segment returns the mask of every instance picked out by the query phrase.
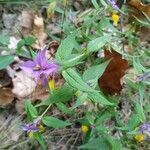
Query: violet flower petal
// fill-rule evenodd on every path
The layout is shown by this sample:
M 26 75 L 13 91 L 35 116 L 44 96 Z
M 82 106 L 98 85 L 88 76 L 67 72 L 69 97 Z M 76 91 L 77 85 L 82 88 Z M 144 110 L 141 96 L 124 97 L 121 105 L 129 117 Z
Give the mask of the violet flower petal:
M 36 84 L 40 78 L 45 86 L 47 84 L 45 84 L 47 81 L 48 76 L 52 76 L 58 71 L 59 67 L 59 65 L 54 62 L 51 61 L 51 62 L 48 61 L 45 55 L 45 51 L 39 51 L 37 55 L 33 61 L 28 61 L 22 64 L 20 68 L 21 68 L 26 72 L 30 74 L 32 74 L 33 78 L 34 77 Z
M 142 124 L 139 128 L 139 132 L 141 132 L 139 133 L 146 132 L 150 134 L 150 123 L 146 123 Z
M 28 127 L 24 125 L 22 127 L 23 132 L 24 131 L 28 131 Z
M 46 70 L 45 70 L 42 72 L 46 75 L 53 75 L 58 71 L 59 67 L 57 64 L 53 63 L 49 64 L 48 63 Z
M 119 8 L 114 0 L 107 0 L 108 2 L 114 9 L 119 10 Z
M 29 73 L 29 74 L 33 74 L 33 68 L 37 65 L 33 62 L 35 61 L 26 61 L 28 62 L 24 62 L 20 67 L 23 71 Z
M 26 124 L 22 126 L 22 129 L 27 132 L 34 132 L 38 131 L 37 125 L 34 123 L 28 123 L 30 124 Z
M 42 81 L 42 83 L 45 87 L 48 83 L 47 76 L 44 74 L 42 74 L 40 78 Z
M 34 58 L 34 62 L 40 66 L 42 70 L 43 69 L 44 69 L 46 65 L 48 62 L 45 55 L 45 51 L 40 51 L 37 55 L 35 59 Z
M 33 75 L 36 83 L 37 85 L 39 78 L 40 80 L 41 71 L 34 71 Z

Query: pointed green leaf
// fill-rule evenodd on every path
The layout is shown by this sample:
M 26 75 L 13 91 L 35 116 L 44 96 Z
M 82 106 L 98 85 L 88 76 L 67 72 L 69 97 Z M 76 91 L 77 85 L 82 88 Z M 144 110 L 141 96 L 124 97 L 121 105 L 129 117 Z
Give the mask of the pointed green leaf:
M 70 68 L 62 72 L 62 74 L 65 79 L 72 87 L 77 88 L 77 89 L 82 91 L 89 92 L 90 91 L 91 92 L 94 90 L 92 89 L 85 83 L 77 72 Z
M 91 52 L 95 52 L 100 50 L 106 43 L 110 41 L 110 36 L 109 35 L 105 35 L 105 36 L 100 37 L 93 40 L 88 43 L 88 47 L 87 47 L 90 53 Z
M 121 130 L 128 131 L 132 131 L 133 130 L 139 125 L 140 121 L 139 116 L 136 114 L 134 114 L 134 116 L 133 114 L 131 118 L 126 125 L 122 127 L 117 127 Z
M 38 117 L 38 113 L 36 109 L 32 104 L 30 100 L 25 100 L 25 111 L 26 109 L 28 119 L 31 121 L 36 118 Z
M 56 103 L 56 105 L 60 111 L 61 111 L 67 114 L 72 115 L 74 114 L 74 111 L 73 111 L 67 107 L 64 103 L 58 102 L 60 103 Z
M 41 146 L 43 150 L 46 150 L 46 146 L 45 141 L 42 134 L 38 132 L 36 132 L 33 134 L 35 138 L 39 143 Z
M 109 150 L 110 148 L 108 143 L 105 139 L 101 138 L 96 138 L 98 139 L 94 139 L 83 145 L 79 146 L 79 149 L 96 150 Z
M 48 116 L 47 116 L 43 118 L 42 121 L 46 126 L 56 128 L 61 128 L 71 125 L 71 123 L 70 122 L 61 120 L 54 117 Z
M 104 72 L 110 61 L 111 60 L 107 61 L 99 65 L 93 66 L 89 68 L 84 72 L 83 76 L 83 80 L 85 81 L 94 80 L 92 79 L 97 79 L 98 81 L 98 77 L 99 79 Z
M 66 102 L 71 99 L 71 98 L 73 95 L 75 91 L 76 90 L 68 85 L 65 85 L 60 88 L 58 90 L 57 88 L 54 92 L 53 90 L 53 94 L 46 100 L 41 102 L 43 103 L 38 104 L 40 105 L 38 106 L 44 105 L 48 105 L 60 102 Z
M 3 55 L 1 56 L 0 57 L 0 70 L 5 68 L 14 61 L 14 56 L 12 55 Z
M 89 99 L 90 99 L 94 102 L 99 103 L 103 105 L 114 105 L 114 104 L 110 102 L 102 95 L 97 91 L 93 92 L 88 92 L 88 95 Z
M 10 40 L 9 36 L 2 34 L 0 36 L 0 45 L 8 45 Z
M 56 55 L 56 59 L 59 61 L 65 60 L 65 59 L 69 57 L 70 53 L 71 54 L 74 47 L 75 36 L 76 35 L 72 34 L 70 35 L 62 41 L 57 51 Z

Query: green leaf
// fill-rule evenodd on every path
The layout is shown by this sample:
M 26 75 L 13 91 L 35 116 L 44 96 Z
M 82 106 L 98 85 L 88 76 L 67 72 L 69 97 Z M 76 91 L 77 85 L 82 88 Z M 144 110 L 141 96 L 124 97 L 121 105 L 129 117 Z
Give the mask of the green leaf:
M 29 36 L 25 38 L 24 37 L 25 45 L 32 45 L 34 42 L 35 44 L 36 38 L 32 36 Z
M 34 42 L 35 44 L 36 38 L 32 36 L 27 36 L 29 37 L 24 38 L 17 43 L 17 52 L 20 52 L 22 47 L 25 46 L 29 46 L 33 44 Z
M 108 136 L 106 137 L 111 146 L 111 150 L 122 150 L 122 146 L 121 143 L 119 139 L 115 139 L 115 138 L 111 136 Z
M 48 116 L 47 116 L 43 118 L 42 121 L 46 126 L 56 128 L 61 128 L 71 125 L 71 123 L 67 121 L 63 121 L 54 117 Z
M 79 149 L 86 149 L 89 150 L 87 149 L 94 150 L 109 150 L 110 148 L 107 142 L 104 138 L 96 138 L 98 139 L 94 139 L 83 145 L 79 146 Z
M 97 91 L 92 91 L 94 92 L 88 92 L 88 98 L 92 100 L 94 102 L 99 103 L 103 105 L 114 105 L 114 104 L 110 102 L 102 95 Z
M 128 131 L 132 131 L 133 130 L 139 125 L 140 121 L 139 116 L 137 114 L 133 114 L 135 115 L 132 115 L 131 119 L 129 121 L 126 125 L 122 127 L 117 127 L 121 130 Z
M 30 100 L 25 100 L 25 111 L 26 109 L 28 119 L 31 121 L 38 117 L 38 113 L 36 109 L 32 104 Z
M 53 0 L 51 0 L 50 4 L 48 5 L 47 12 L 49 20 L 51 18 L 52 18 L 53 15 L 55 11 L 57 5 L 57 1 Z
M 22 47 L 26 44 L 25 43 L 24 39 L 20 40 L 17 44 L 17 50 L 16 48 L 17 52 L 20 52 Z
M 64 67 L 62 68 L 68 68 L 79 64 L 83 62 L 81 61 L 85 58 L 85 54 L 81 54 L 79 55 L 75 54 L 71 54 L 69 57 L 69 59 L 67 59 L 64 61 L 63 61 L 59 63 Z
M 88 94 L 86 93 L 81 93 L 77 98 L 75 105 L 73 106 L 73 110 L 74 109 L 80 106 L 87 100 L 88 96 Z
M 125 82 L 128 86 L 129 87 L 135 90 L 138 90 L 138 85 L 130 80 L 129 79 L 125 79 Z
M 0 57 L 0 70 L 5 68 L 14 61 L 14 56 L 12 55 L 3 55 L 1 56 Z
M 73 113 L 75 112 L 70 109 L 64 104 L 60 102 L 58 103 L 56 103 L 56 105 L 60 111 L 61 111 L 67 114 L 71 115 L 75 114 Z
M 96 9 L 98 9 L 98 11 L 100 7 L 99 6 L 97 2 L 97 0 L 93 0 L 91 1 L 95 8 Z
M 102 17 L 98 25 L 99 29 L 104 30 L 108 29 L 108 28 L 112 30 L 112 32 L 117 32 L 118 31 L 112 24 L 111 22 L 110 24 L 110 19 L 106 18 L 107 17 Z
M 0 45 L 4 45 L 4 46 L 8 45 L 10 40 L 9 36 L 2 34 L 0 36 Z
M 106 105 L 114 105 L 108 101 L 107 100 L 105 97 L 100 94 L 99 93 L 99 92 L 93 89 L 84 82 L 77 72 L 70 68 L 64 71 L 63 72 L 62 74 L 65 79 L 69 84 L 75 88 L 76 88 L 80 91 L 89 93 L 88 94 L 88 96 L 92 101 Z
M 83 80 L 86 81 L 93 80 L 94 79 L 98 80 L 98 78 L 100 78 L 104 72 L 110 61 L 111 60 L 107 61 L 99 65 L 93 66 L 87 69 L 83 74 Z
M 68 37 L 63 40 L 60 45 L 56 53 L 56 57 L 57 61 L 61 61 L 64 60 L 69 57 L 70 53 L 71 54 L 74 47 L 75 35 L 73 34 L 69 35 L 68 36 Z
M 37 132 L 36 132 L 33 134 L 35 138 L 39 143 L 41 146 L 43 150 L 46 150 L 46 146 L 45 141 L 41 133 Z
M 89 42 L 87 47 L 90 53 L 91 52 L 95 52 L 101 49 L 106 43 L 110 41 L 110 35 L 107 35 L 100 37 L 93 40 Z
M 107 4 L 105 0 L 100 0 L 100 1 L 103 7 L 104 5 L 105 8 L 106 9 L 108 5 Z
M 145 73 L 147 69 L 145 67 L 144 68 L 140 62 L 139 58 L 135 58 L 133 59 L 133 63 L 134 69 L 135 69 L 137 73 L 142 74 L 144 70 Z
M 38 104 L 40 105 L 38 106 L 44 105 L 48 105 L 60 102 L 66 102 L 71 99 L 75 91 L 76 90 L 68 85 L 65 85 L 60 88 L 52 92 L 54 93 L 46 100 L 41 102 L 43 103 Z
M 96 124 L 103 124 L 105 120 L 111 119 L 112 115 L 113 116 L 112 112 L 104 110 L 106 111 L 102 112 L 99 114 L 97 116 Z
M 145 21 L 138 19 L 135 15 L 134 17 L 138 22 L 140 25 L 148 28 L 150 27 L 150 20 L 145 20 Z
M 81 91 L 90 92 L 91 92 L 94 90 L 92 89 L 85 83 L 77 72 L 70 68 L 68 69 L 63 71 L 62 74 L 65 79 L 72 87 L 76 88 Z
M 136 108 L 135 106 L 137 114 L 138 115 L 141 122 L 145 122 L 146 120 L 146 119 L 142 105 L 138 102 L 136 102 Z

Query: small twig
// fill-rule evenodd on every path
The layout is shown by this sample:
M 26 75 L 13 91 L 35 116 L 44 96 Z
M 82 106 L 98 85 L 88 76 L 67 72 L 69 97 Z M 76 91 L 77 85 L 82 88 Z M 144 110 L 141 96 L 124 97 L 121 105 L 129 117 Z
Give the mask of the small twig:
M 71 146 L 70 150 L 73 150 L 74 147 L 77 142 L 78 138 L 79 138 L 80 132 L 78 132 L 76 137 L 72 145 Z

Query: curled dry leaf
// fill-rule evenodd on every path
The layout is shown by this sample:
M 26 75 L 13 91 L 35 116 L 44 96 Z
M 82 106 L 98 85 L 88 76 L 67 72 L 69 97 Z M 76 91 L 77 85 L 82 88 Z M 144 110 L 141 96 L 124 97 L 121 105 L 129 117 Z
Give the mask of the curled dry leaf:
M 48 97 L 48 91 L 45 89 L 47 88 L 42 86 L 44 85 L 37 85 L 37 86 L 33 92 L 29 95 L 27 97 L 21 98 L 17 101 L 15 105 L 16 109 L 19 114 L 24 114 L 25 111 L 24 106 L 25 99 L 28 99 L 32 101 L 33 102 L 35 102 L 37 100 L 46 100 Z
M 108 95 L 109 94 L 119 94 L 122 89 L 121 81 L 120 81 L 123 76 L 124 76 L 126 69 L 127 71 L 128 66 L 128 62 L 124 59 L 123 59 L 121 54 L 120 54 L 115 51 L 111 51 L 111 52 L 107 50 L 104 51 L 105 58 L 104 56 L 105 60 L 107 60 L 111 59 L 111 61 L 107 67 L 104 73 L 99 79 L 99 85 L 101 89 L 104 93 Z
M 32 33 L 37 39 L 36 43 L 31 46 L 36 49 L 41 49 L 45 44 L 45 40 L 47 39 L 47 35 L 44 31 L 44 23 L 43 18 L 39 17 L 36 15 L 35 14 L 33 25 Z
M 43 85 L 38 85 L 34 91 L 32 92 L 34 93 L 32 93 L 28 96 L 30 100 L 31 99 L 32 101 L 39 100 L 46 100 L 48 97 L 48 92 L 45 86 L 44 88 Z
M 147 17 L 145 17 L 146 14 L 149 18 L 150 16 L 150 5 L 146 5 L 141 2 L 141 0 L 128 0 L 128 4 L 127 2 L 128 6 L 130 6 L 133 10 L 133 12 L 132 12 L 128 15 L 131 16 L 131 13 L 132 13 L 132 16 L 135 16 L 137 19 L 145 21 L 143 20 Z M 150 28 L 146 27 L 137 26 L 139 27 L 136 29 L 136 33 L 139 33 L 140 39 L 142 42 L 146 42 L 148 41 L 149 43 L 150 32 Z M 142 14 L 144 13 L 145 15 Z
M 135 15 L 138 17 L 141 17 L 139 16 L 140 14 L 140 13 L 144 12 L 149 18 L 150 16 L 150 5 L 145 5 L 139 0 L 129 0 L 128 3 L 128 5 L 136 9 L 137 10 L 139 11 L 134 13 L 136 14 Z
M 15 106 L 16 109 L 19 114 L 24 114 L 25 111 L 24 106 L 24 102 L 26 102 L 22 99 L 18 99 L 20 100 L 16 101 Z
M 0 70 L 0 88 L 3 87 L 7 86 L 11 84 L 11 80 L 6 71 L 7 70 Z
M 47 58 L 51 60 L 53 60 L 55 58 L 55 54 L 59 46 L 59 43 L 57 41 L 54 41 L 50 42 L 50 43 L 48 47 L 46 53 Z
M 139 35 L 141 43 L 142 42 L 149 42 L 145 45 L 149 48 L 150 48 L 150 44 L 148 44 L 150 41 L 150 28 L 141 27 L 139 30 Z
M 36 85 L 36 84 L 32 77 L 28 76 L 27 74 L 22 71 L 18 72 L 16 72 L 15 76 L 16 77 L 12 79 L 13 84 L 13 88 L 12 92 L 18 97 L 22 97 L 21 98 L 29 96 L 35 89 Z
M 36 43 L 31 46 L 36 49 L 41 49 L 45 44 L 45 40 L 47 39 L 47 35 L 44 31 L 44 23 L 43 18 L 37 16 L 34 12 L 26 10 L 22 11 L 21 23 L 22 29 L 22 34 L 25 36 L 27 36 L 31 34 L 37 38 Z
M 128 79 L 135 83 L 137 78 L 137 74 L 134 68 L 129 68 L 127 71 L 126 76 Z
M 15 73 L 15 75 L 16 77 L 12 79 L 13 83 L 13 90 L 12 90 L 15 95 L 18 99 L 18 101 L 17 101 L 15 106 L 17 111 L 19 114 L 23 114 L 24 112 L 24 100 L 27 99 L 32 100 L 30 101 L 40 100 L 44 100 L 48 98 L 48 91 L 46 91 L 46 87 L 44 87 L 41 85 L 36 85 L 36 84 L 33 78 L 29 76 L 22 71 Z
M 61 76 L 63 75 L 56 75 L 54 79 L 55 81 L 55 87 L 56 89 L 60 88 L 64 85 L 65 81 L 63 77 Z
M 34 18 L 34 13 L 31 11 L 27 10 L 23 10 L 22 12 L 21 19 L 22 33 L 24 36 L 28 36 L 30 33 L 32 29 Z
M 13 94 L 11 89 L 9 88 L 0 88 L 0 106 L 5 106 L 11 103 L 12 103 L 12 102 L 14 99 L 14 94 Z

